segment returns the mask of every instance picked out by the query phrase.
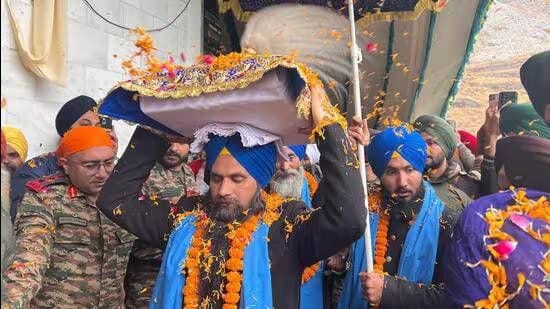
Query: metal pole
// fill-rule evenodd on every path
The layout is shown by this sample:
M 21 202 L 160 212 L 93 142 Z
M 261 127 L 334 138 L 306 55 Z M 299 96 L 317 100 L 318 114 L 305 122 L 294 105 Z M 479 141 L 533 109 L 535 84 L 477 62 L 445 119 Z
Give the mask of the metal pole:
M 348 8 L 350 24 L 351 37 L 352 41 L 351 48 L 351 57 L 353 77 L 353 96 L 355 113 L 362 121 L 361 100 L 359 82 L 359 71 L 358 64 L 362 61 L 361 52 L 356 43 L 355 28 L 354 7 L 353 0 L 348 0 Z M 367 182 L 364 147 L 358 144 L 357 151 L 361 178 L 365 195 L 365 199 L 364 203 L 367 210 L 366 227 L 364 235 L 365 245 L 365 254 L 367 265 L 367 272 L 373 272 L 373 252 L 371 243 L 370 222 L 370 218 L 368 200 Z

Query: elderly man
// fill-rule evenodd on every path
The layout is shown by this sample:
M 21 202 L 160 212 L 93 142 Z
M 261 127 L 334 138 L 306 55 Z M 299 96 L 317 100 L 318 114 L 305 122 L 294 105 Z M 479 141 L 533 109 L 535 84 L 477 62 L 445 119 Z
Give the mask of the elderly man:
M 427 145 L 427 156 L 426 169 L 425 173 L 439 198 L 449 207 L 456 207 L 461 209 L 468 205 L 479 193 L 479 180 L 468 174 L 462 171 L 458 163 L 451 159 L 457 147 L 457 137 L 455 132 L 451 125 L 445 120 L 437 116 L 431 115 L 426 115 L 418 117 L 413 124 L 415 129 L 419 131 Z
M 328 124 L 323 128 L 324 138 L 316 137 L 322 155 L 321 167 L 326 178 L 320 185 L 312 203 L 317 210 L 309 212 L 301 201 L 287 200 L 277 195 L 264 192 L 275 172 L 277 150 L 273 143 L 248 147 L 243 146 L 239 134 L 223 137 L 211 133 L 206 147 L 206 161 L 210 171 L 210 192 L 204 198 L 181 198 L 171 214 L 168 207 L 157 206 L 148 199 L 139 199 L 140 189 L 154 163 L 168 147 L 168 143 L 161 138 L 140 128 L 134 134 L 132 142 L 135 147 L 127 150 L 117 165 L 116 171 L 108 181 L 98 200 L 98 207 L 118 223 L 149 243 L 165 250 L 163 261 L 151 303 L 152 308 L 177 308 L 202 305 L 207 307 L 246 308 L 298 308 L 302 273 L 306 267 L 330 256 L 359 238 L 365 226 L 364 197 L 355 158 L 343 129 L 338 124 Z M 317 126 L 326 116 L 321 105 L 325 93 L 317 88 L 313 90 L 312 115 L 313 125 Z M 183 208 L 186 212 L 173 212 Z M 167 244 L 167 234 L 171 234 Z
M 25 192 L 25 185 L 27 182 L 60 172 L 62 172 L 54 152 L 50 152 L 31 159 L 18 169 L 13 176 L 11 184 L 11 205 L 10 212 L 13 221 L 19 205 Z M 58 135 L 62 137 L 69 129 L 81 126 L 98 126 L 100 122 L 99 118 L 95 111 L 97 104 L 92 98 L 81 95 L 65 103 L 58 112 L 55 120 L 55 124 Z
M 28 151 L 28 143 L 23 133 L 19 129 L 12 127 L 6 126 L 1 128 L 4 132 L 7 144 L 5 156 L 2 162 L 4 165 L 10 172 L 12 174 L 20 167 L 21 167 L 26 159 Z
M 339 303 L 339 308 L 364 308 L 368 303 L 386 308 L 411 308 L 444 307 L 445 298 L 442 287 L 438 285 L 441 281 L 441 272 L 440 257 L 450 236 L 453 226 L 459 215 L 456 208 L 446 208 L 429 183 L 424 181 L 422 176 L 426 160 L 426 144 L 419 133 L 403 127 L 389 128 L 374 136 L 367 149 L 368 161 L 381 182 L 381 189 L 369 191 L 369 199 L 372 246 L 374 250 L 374 272 L 366 273 L 365 249 L 364 240 L 357 241 L 353 247 L 352 260 L 352 268 L 346 275 L 343 293 Z
M 496 146 L 496 165 L 499 172 L 499 188 L 504 191 L 483 197 L 475 201 L 465 210 L 456 226 L 444 260 L 444 281 L 451 299 L 456 307 L 473 306 L 480 308 L 485 308 L 509 306 L 511 308 L 547 308 L 550 300 L 546 291 L 549 259 L 548 244 L 548 213 L 550 206 L 550 183 L 547 178 L 550 173 L 550 140 L 532 136 L 511 136 L 500 139 Z M 507 189 L 513 184 L 517 189 Z
M 27 184 L 28 191 L 22 202 L 15 222 L 16 240 L 16 250 L 13 262 L 4 273 L 5 279 L 6 304 L 11 308 L 39 307 L 44 308 L 119 308 L 124 306 L 123 281 L 130 251 L 134 237 L 106 218 L 95 206 L 98 195 L 114 167 L 115 161 L 114 145 L 112 139 L 104 129 L 97 127 L 78 127 L 66 132 L 60 142 L 56 155 L 65 173 L 45 177 Z
M 190 197 L 198 195 L 198 190 L 195 181 L 193 173 L 186 163 L 189 152 L 189 145 L 186 143 L 177 143 L 173 142 L 162 158 L 153 168 L 148 178 L 143 187 L 142 192 L 145 197 L 162 200 L 166 200 L 172 203 L 176 203 L 181 197 Z M 129 308 L 147 308 L 150 301 L 156 278 L 161 266 L 162 258 L 162 250 L 150 247 L 138 239 L 134 244 L 130 257 L 125 281 L 126 295 L 126 306 Z

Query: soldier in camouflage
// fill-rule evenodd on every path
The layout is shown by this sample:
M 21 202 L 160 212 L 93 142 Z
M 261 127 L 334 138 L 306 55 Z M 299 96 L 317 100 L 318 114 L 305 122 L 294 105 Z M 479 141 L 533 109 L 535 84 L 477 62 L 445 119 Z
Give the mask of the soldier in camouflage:
M 142 189 L 143 198 L 154 200 L 160 199 L 169 201 L 175 203 L 182 197 L 187 197 L 199 195 L 193 172 L 185 163 L 189 153 L 189 144 L 172 143 L 170 147 L 160 162 L 158 162 L 152 170 Z M 162 251 L 151 247 L 142 242 L 137 240 L 133 247 L 127 272 L 125 285 L 126 289 L 126 304 L 127 308 L 148 308 L 150 300 L 158 272 L 160 268 L 162 260 Z
M 95 206 L 95 202 L 104 184 L 115 166 L 115 154 L 112 140 L 104 129 L 96 127 L 80 127 L 68 131 L 61 140 L 57 153 L 58 160 L 66 175 L 56 174 L 27 183 L 27 190 L 17 214 L 15 223 L 16 239 L 16 250 L 14 260 L 5 272 L 6 286 L 6 300 L 2 306 L 10 308 L 118 308 L 124 307 L 124 296 L 123 281 L 130 251 L 135 237 L 106 218 Z

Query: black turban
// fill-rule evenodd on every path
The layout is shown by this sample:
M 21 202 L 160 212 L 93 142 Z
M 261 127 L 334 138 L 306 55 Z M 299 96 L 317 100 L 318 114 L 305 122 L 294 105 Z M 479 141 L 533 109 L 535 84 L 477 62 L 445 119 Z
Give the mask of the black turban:
M 96 108 L 97 104 L 94 99 L 87 96 L 82 95 L 72 99 L 64 104 L 61 108 L 57 114 L 55 121 L 56 128 L 58 135 L 62 137 L 79 118 L 87 112 Z
M 504 137 L 497 142 L 495 164 L 497 173 L 503 165 L 507 177 L 514 186 L 550 192 L 550 140 L 543 138 L 532 136 L 516 136 Z
M 528 94 L 529 98 L 538 114 L 544 119 L 544 114 L 546 105 L 550 104 L 550 51 L 546 51 L 535 55 L 528 59 L 522 66 L 520 70 L 520 75 L 522 83 Z

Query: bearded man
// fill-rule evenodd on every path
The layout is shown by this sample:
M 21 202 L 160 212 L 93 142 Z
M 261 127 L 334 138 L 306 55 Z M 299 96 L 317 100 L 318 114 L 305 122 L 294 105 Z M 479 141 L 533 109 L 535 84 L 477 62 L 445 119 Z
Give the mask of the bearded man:
M 316 140 L 322 155 L 321 166 L 325 178 L 313 199 L 312 205 L 319 210 L 307 211 L 304 203 L 296 200 L 289 201 L 277 195 L 262 192 L 268 185 L 275 171 L 277 149 L 274 143 L 244 147 L 240 133 L 222 137 L 212 132 L 205 147 L 207 166 L 210 170 L 210 191 L 205 197 L 181 198 L 173 208 L 165 207 L 163 200 L 139 199 L 142 185 L 155 162 L 167 150 L 168 142 L 157 135 L 140 128 L 136 130 L 131 142 L 134 147 L 127 149 L 98 199 L 98 207 L 115 221 L 151 245 L 165 249 L 163 261 L 151 303 L 151 308 L 180 308 L 184 306 L 203 306 L 217 308 L 252 308 L 299 308 L 301 277 L 306 267 L 328 257 L 357 240 L 365 228 L 364 196 L 355 158 L 348 139 L 339 124 L 323 124 L 324 138 L 317 136 Z M 321 88 L 312 88 L 312 124 L 317 128 L 328 116 L 320 104 L 326 95 Z
M 446 120 L 434 115 L 424 115 L 417 118 L 414 123 L 414 127 L 421 134 L 427 145 L 427 156 L 426 169 L 425 173 L 428 181 L 432 186 L 440 199 L 444 202 L 447 207 L 454 207 L 458 209 L 462 209 L 468 205 L 475 198 L 479 195 L 480 182 L 475 176 L 462 171 L 458 163 L 451 159 L 457 147 L 457 137 L 452 127 Z
M 441 267 L 439 263 L 446 244 L 449 240 L 452 228 L 459 215 L 455 208 L 448 208 L 442 203 L 429 183 L 424 181 L 422 176 L 425 166 L 427 152 L 426 144 L 418 132 L 412 131 L 407 127 L 403 127 L 389 128 L 374 136 L 367 149 L 367 157 L 374 172 L 380 180 L 382 188 L 369 190 L 369 197 L 371 240 L 374 251 L 374 271 L 366 274 L 365 247 L 364 239 L 357 241 L 352 248 L 351 270 L 346 274 L 343 293 L 338 308 L 365 308 L 368 304 L 385 308 L 413 308 L 442 307 L 446 302 L 446 298 L 440 285 Z

